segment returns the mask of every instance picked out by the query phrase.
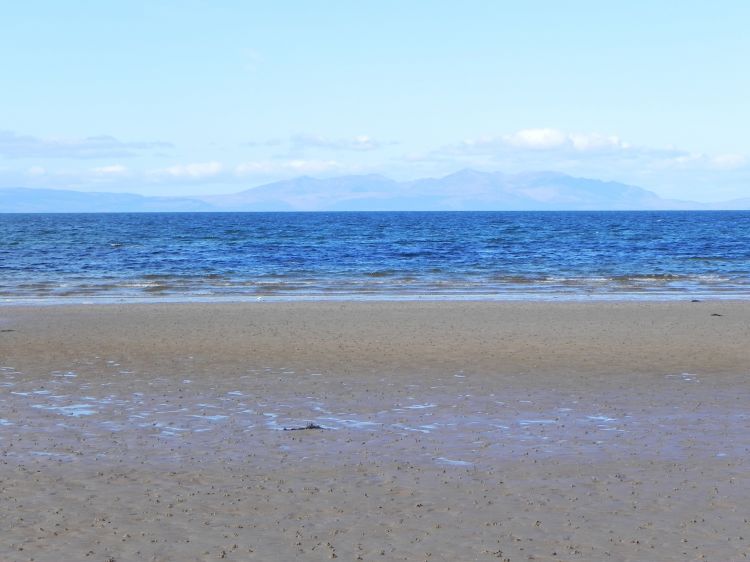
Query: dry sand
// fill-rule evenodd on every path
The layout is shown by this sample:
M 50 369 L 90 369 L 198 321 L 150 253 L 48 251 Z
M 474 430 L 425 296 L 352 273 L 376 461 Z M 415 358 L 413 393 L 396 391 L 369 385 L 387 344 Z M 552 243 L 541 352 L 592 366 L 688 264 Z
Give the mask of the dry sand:
M 657 303 L 490 303 L 486 302 L 167 304 L 0 308 L 0 560 L 386 560 L 744 560 L 750 553 L 750 411 L 750 302 L 705 302 Z M 324 429 L 283 431 L 312 423 Z

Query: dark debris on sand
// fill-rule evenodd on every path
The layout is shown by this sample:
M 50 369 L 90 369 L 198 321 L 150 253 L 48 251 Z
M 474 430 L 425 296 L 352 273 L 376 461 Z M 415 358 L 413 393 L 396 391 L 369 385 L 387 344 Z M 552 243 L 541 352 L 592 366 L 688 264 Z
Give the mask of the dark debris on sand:
M 324 430 L 325 428 L 321 426 L 311 422 L 304 426 L 286 428 L 288 427 L 283 428 L 284 431 L 290 431 L 313 430 Z

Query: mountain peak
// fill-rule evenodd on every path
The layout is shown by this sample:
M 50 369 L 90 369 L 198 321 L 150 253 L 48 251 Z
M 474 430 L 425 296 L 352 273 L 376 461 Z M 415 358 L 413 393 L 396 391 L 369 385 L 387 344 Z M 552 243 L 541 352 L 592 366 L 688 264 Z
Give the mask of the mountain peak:
M 471 181 L 479 179 L 487 179 L 492 177 L 496 174 L 481 171 L 470 168 L 464 168 L 455 172 L 443 177 L 442 179 L 461 180 L 466 180 Z

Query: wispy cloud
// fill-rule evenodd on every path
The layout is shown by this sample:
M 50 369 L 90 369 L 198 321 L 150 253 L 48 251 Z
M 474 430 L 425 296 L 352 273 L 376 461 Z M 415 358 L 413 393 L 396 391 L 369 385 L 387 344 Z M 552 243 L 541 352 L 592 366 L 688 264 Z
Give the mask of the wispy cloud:
M 309 160 L 293 159 L 282 161 L 278 160 L 268 161 L 252 161 L 239 164 L 235 169 L 235 173 L 239 176 L 266 175 L 280 174 L 284 175 L 295 174 L 328 173 L 337 171 L 342 172 L 346 170 L 347 166 L 335 160 Z
M 124 165 L 114 164 L 116 165 L 111 165 L 92 168 L 91 171 L 95 174 L 104 176 L 121 175 L 127 173 L 127 169 Z
M 47 172 L 46 168 L 45 168 L 41 166 L 31 166 L 26 172 L 28 176 L 35 177 L 44 176 Z
M 552 128 L 531 128 L 519 130 L 509 134 L 465 140 L 459 146 L 469 151 L 474 150 L 501 149 L 538 150 L 542 151 L 563 150 L 581 152 L 626 150 L 631 148 L 630 144 L 623 141 L 616 135 L 609 135 L 593 132 L 584 133 L 574 132 L 568 132 Z
M 330 138 L 318 135 L 304 134 L 299 134 L 291 137 L 290 143 L 293 150 L 299 150 L 309 148 L 317 148 L 341 151 L 369 151 L 376 150 L 382 147 L 386 144 L 367 135 L 359 135 L 347 138 Z
M 468 139 L 456 144 L 444 146 L 424 153 L 412 153 L 404 156 L 404 160 L 416 163 L 427 163 L 432 162 L 453 165 L 495 167 L 500 169 L 517 170 L 553 169 L 579 171 L 608 169 L 612 173 L 657 170 L 663 170 L 669 168 L 692 169 L 735 170 L 748 166 L 748 158 L 739 154 L 712 155 L 692 152 L 673 147 L 657 147 L 639 146 L 625 141 L 616 135 L 593 132 L 571 132 L 550 128 L 521 129 L 512 133 Z
M 553 129 L 524 129 L 503 137 L 499 140 L 510 145 L 524 148 L 537 149 L 549 149 L 562 147 L 570 142 L 569 136 L 561 131 Z
M 114 137 L 105 135 L 88 137 L 81 139 L 48 139 L 36 137 L 29 135 L 21 135 L 14 132 L 5 130 L 0 132 L 0 155 L 9 158 L 43 158 L 94 159 L 131 157 L 150 151 L 171 148 L 172 144 L 160 141 L 121 141 Z
M 150 171 L 149 175 L 156 177 L 165 177 L 197 180 L 216 177 L 224 171 L 224 165 L 215 161 L 210 162 L 179 164 L 164 168 Z
M 320 175 L 351 173 L 356 170 L 357 166 L 347 165 L 337 160 L 327 159 L 267 159 L 247 161 L 236 164 L 227 164 L 215 161 L 197 163 L 177 164 L 167 167 L 145 171 L 143 178 L 151 184 L 176 184 L 185 183 L 198 184 L 202 183 L 211 184 L 242 184 L 247 181 L 269 181 L 309 174 Z
M 733 170 L 743 168 L 747 166 L 749 162 L 748 157 L 738 154 L 722 154 L 711 157 L 710 161 L 713 166 L 719 169 L 728 170 Z
M 285 141 L 279 138 L 274 138 L 261 141 L 248 141 L 241 144 L 241 146 L 248 147 L 275 147 L 283 145 Z

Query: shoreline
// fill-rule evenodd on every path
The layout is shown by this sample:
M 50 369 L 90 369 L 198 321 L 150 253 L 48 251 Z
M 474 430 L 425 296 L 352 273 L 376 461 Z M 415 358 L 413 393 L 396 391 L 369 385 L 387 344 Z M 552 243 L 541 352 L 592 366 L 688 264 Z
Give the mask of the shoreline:
M 104 296 L 60 297 L 0 297 L 0 309 L 7 307 L 103 306 L 108 305 L 149 304 L 198 304 L 205 305 L 266 303 L 295 303 L 318 302 L 340 303 L 437 302 L 481 302 L 518 303 L 536 302 L 543 303 L 559 302 L 564 303 L 618 303 L 622 302 L 645 303 L 709 301 L 750 301 L 750 293 L 742 292 L 717 292 L 713 293 L 687 292 L 658 292 L 645 291 L 629 293 L 625 292 L 609 293 L 547 293 L 541 292 L 490 294 L 371 294 L 326 294 L 274 295 L 270 294 L 241 296 L 191 296 L 185 295 L 158 297 L 151 296 L 115 297 Z
M 627 373 L 665 371 L 745 372 L 750 361 L 750 300 L 701 300 L 697 302 L 677 301 L 554 301 L 325 301 L 226 303 L 144 303 L 0 307 L 0 326 L 7 330 L 0 341 L 0 359 L 26 363 L 75 362 L 90 356 L 111 354 L 164 367 L 190 356 L 195 365 L 221 365 L 232 370 L 249 361 L 257 363 L 290 363 L 353 372 L 357 367 L 369 372 L 380 369 L 395 372 L 436 368 L 473 369 L 486 373 L 543 372 Z

